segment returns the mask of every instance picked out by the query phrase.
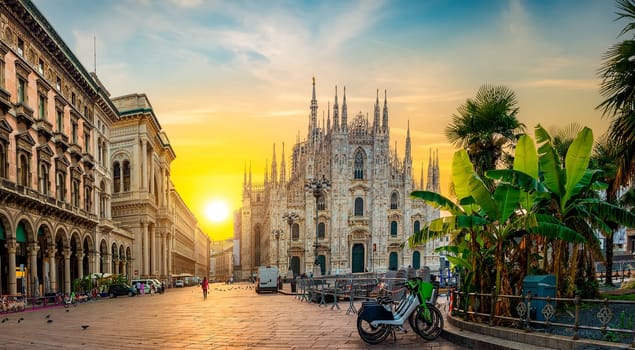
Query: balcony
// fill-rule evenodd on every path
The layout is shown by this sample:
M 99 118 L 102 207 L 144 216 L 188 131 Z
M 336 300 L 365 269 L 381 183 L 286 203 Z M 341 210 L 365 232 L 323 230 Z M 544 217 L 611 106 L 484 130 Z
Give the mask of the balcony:
M 93 156 L 92 155 L 92 154 L 86 152 L 82 154 L 82 160 L 84 164 L 90 168 L 94 168 L 95 164 L 95 161 Z
M 22 123 L 25 124 L 27 129 L 31 127 L 34 123 L 35 121 L 33 118 L 33 109 L 32 109 L 28 106 L 22 102 L 22 103 L 17 104 L 14 108 L 16 113 L 16 116 L 18 123 Z
M 370 221 L 369 217 L 365 216 L 349 216 L 348 223 L 349 221 L 349 226 L 368 226 Z
M 77 160 L 81 159 L 82 155 L 81 151 L 81 147 L 77 144 L 75 143 L 71 143 L 68 149 L 71 156 Z
M 54 132 L 53 135 L 53 140 L 57 147 L 61 147 L 63 151 L 66 151 L 69 147 L 68 140 L 68 136 L 60 132 Z
M 35 121 L 34 128 L 38 133 L 41 136 L 45 137 L 47 141 L 50 140 L 53 135 L 52 127 L 53 129 L 53 127 L 51 123 L 45 120 L 41 119 Z

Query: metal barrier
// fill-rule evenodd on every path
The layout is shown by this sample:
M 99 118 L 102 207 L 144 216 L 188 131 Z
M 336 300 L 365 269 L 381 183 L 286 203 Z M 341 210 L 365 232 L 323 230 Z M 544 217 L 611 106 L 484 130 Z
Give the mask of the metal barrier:
M 583 299 L 578 296 L 571 298 L 535 297 L 528 293 L 524 295 L 498 295 L 494 292 L 489 294 L 479 293 L 466 293 L 456 290 L 452 291 L 450 310 L 453 316 L 463 317 L 465 321 L 470 321 L 492 325 L 523 329 L 528 332 L 538 331 L 555 335 L 568 336 L 575 340 L 582 338 L 632 344 L 635 348 L 635 301 L 625 301 L 602 299 Z M 544 305 L 539 311 L 531 302 L 544 301 Z M 499 309 L 504 311 L 502 315 L 496 313 L 497 304 Z M 537 320 L 539 312 L 543 320 Z

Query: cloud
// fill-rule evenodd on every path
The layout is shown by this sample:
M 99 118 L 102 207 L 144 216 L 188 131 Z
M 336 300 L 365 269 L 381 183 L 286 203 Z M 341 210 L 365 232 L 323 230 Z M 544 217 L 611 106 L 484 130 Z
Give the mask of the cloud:
M 546 88 L 566 89 L 575 90 L 598 90 L 600 80 L 596 79 L 542 79 L 540 80 L 533 80 L 520 82 L 516 82 L 509 84 L 516 87 Z

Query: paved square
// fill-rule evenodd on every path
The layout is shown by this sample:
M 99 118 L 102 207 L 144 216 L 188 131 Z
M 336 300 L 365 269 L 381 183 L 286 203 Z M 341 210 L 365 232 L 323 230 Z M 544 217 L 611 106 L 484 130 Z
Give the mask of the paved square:
M 2 319 L 8 317 L 8 321 L 0 323 L 0 349 L 7 349 L 355 349 L 464 349 L 440 338 L 432 342 L 426 342 L 410 330 L 407 334 L 399 333 L 396 340 L 389 338 L 381 344 L 373 346 L 363 342 L 357 334 L 355 314 L 346 314 L 349 302 L 342 302 L 339 310 L 299 301 L 291 295 L 275 294 L 256 294 L 252 284 L 239 283 L 233 285 L 211 284 L 208 299 L 204 301 L 200 287 L 169 289 L 165 294 L 152 296 L 121 297 L 84 303 L 68 309 L 57 307 L 3 315 Z

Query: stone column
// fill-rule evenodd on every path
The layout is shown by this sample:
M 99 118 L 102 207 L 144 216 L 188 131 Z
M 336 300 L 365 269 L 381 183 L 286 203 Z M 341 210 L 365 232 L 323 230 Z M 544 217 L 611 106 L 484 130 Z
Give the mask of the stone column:
M 16 242 L 15 238 L 10 238 L 6 241 L 9 259 L 8 274 L 8 293 L 13 295 L 17 294 L 16 271 Z
M 140 183 L 141 189 L 147 188 L 146 184 L 147 178 L 147 144 L 146 140 L 142 140 L 141 161 L 142 159 L 142 169 L 140 169 L 141 182 Z
M 33 296 L 38 287 L 38 283 L 36 283 L 36 278 L 38 273 L 37 262 L 37 255 L 39 247 L 37 242 L 29 243 L 28 248 L 29 274 L 28 283 L 30 284 L 30 288 L 27 289 L 27 294 Z M 32 290 L 33 294 L 29 293 Z
M 49 272 L 50 276 L 48 277 L 49 287 L 51 289 L 47 290 L 51 292 L 56 292 L 58 291 L 57 286 L 56 265 L 55 261 L 56 249 L 53 245 L 49 245 L 48 249 L 49 267 Z
M 149 273 L 149 268 L 150 260 L 149 256 L 148 227 L 149 224 L 145 222 L 142 222 L 143 237 L 142 242 L 142 253 L 143 257 L 142 266 L 142 272 L 141 272 L 144 277 L 148 275 Z
M 68 294 L 72 293 L 71 292 L 71 278 L 70 263 L 70 259 L 71 253 L 69 248 L 64 248 L 63 254 L 64 258 L 64 292 Z
M 162 257 L 161 264 L 162 266 L 161 271 L 161 275 L 165 277 L 166 276 L 168 275 L 167 265 L 168 257 L 167 236 L 166 232 L 162 232 L 161 235 L 161 245 Z
M 83 262 L 84 254 L 82 249 L 79 249 L 77 252 L 78 271 L 78 276 L 80 279 L 84 276 L 83 267 Z

